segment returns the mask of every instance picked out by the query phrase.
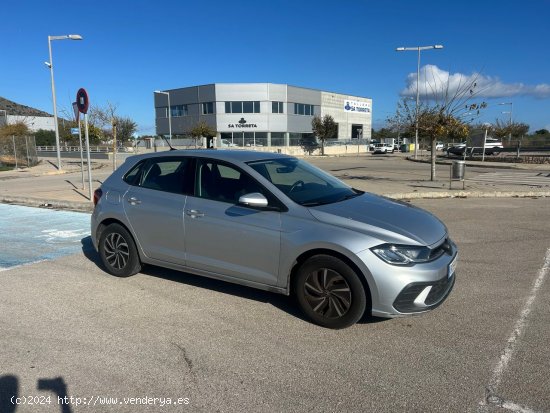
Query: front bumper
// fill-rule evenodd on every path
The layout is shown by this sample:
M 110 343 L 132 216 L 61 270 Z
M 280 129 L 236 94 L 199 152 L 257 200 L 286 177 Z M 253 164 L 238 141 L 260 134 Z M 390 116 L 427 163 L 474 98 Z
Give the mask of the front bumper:
M 386 263 L 369 250 L 361 252 L 359 256 L 368 269 L 365 273 L 371 294 L 371 312 L 373 316 L 391 318 L 404 316 L 427 312 L 441 305 L 449 295 L 453 288 L 456 280 L 456 272 L 457 246 L 449 240 L 451 247 L 450 251 L 433 261 L 407 266 L 399 266 Z

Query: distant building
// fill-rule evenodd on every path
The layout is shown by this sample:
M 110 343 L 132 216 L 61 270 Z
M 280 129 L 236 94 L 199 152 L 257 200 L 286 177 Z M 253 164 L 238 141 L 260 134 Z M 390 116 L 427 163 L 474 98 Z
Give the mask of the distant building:
M 218 142 L 240 146 L 287 146 L 299 145 L 300 139 L 312 137 L 311 121 L 314 115 L 331 115 L 338 125 L 338 132 L 334 138 L 339 140 L 370 139 L 372 124 L 372 99 L 368 98 L 292 86 L 285 84 L 261 83 L 216 83 L 168 90 L 170 101 L 172 136 L 184 136 L 202 120 L 217 131 Z M 157 135 L 169 135 L 168 96 L 164 93 L 155 93 L 154 98 L 156 129 Z
M 43 111 L 24 105 L 20 104 L 2 97 L 0 97 L 0 125 L 11 124 L 22 122 L 26 124 L 31 131 L 36 131 L 40 129 L 49 130 L 55 130 L 55 125 L 53 116 Z
M 27 125 L 27 126 L 31 132 L 35 132 L 41 129 L 46 130 L 55 130 L 55 125 L 54 118 L 52 117 L 26 116 L 6 115 L 3 116 L 3 112 L 0 110 L 0 125 L 5 124 L 12 124 L 21 122 Z

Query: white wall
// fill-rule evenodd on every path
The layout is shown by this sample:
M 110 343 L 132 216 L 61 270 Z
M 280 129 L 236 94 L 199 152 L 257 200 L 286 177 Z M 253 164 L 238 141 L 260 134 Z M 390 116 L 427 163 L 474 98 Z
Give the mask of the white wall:
M 7 118 L 8 124 L 12 124 L 21 122 L 25 123 L 32 132 L 38 131 L 39 129 L 48 130 L 55 130 L 55 123 L 53 117 L 44 117 L 22 116 L 8 115 Z

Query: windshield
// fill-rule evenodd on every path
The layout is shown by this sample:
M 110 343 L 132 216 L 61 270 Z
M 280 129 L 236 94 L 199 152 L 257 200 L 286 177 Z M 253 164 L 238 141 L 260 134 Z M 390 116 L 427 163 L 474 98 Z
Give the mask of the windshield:
M 312 206 L 332 203 L 342 201 L 359 195 L 363 193 L 348 186 L 336 178 L 329 174 L 304 161 L 292 158 L 266 160 L 250 162 L 247 164 L 272 183 L 280 190 L 296 203 L 305 206 Z

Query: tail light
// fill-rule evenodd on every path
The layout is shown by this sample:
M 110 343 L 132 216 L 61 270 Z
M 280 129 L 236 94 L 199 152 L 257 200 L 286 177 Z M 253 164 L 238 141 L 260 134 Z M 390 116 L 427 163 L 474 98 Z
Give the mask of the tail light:
M 103 193 L 102 189 L 100 188 L 99 188 L 94 191 L 93 202 L 95 207 L 96 206 Z

